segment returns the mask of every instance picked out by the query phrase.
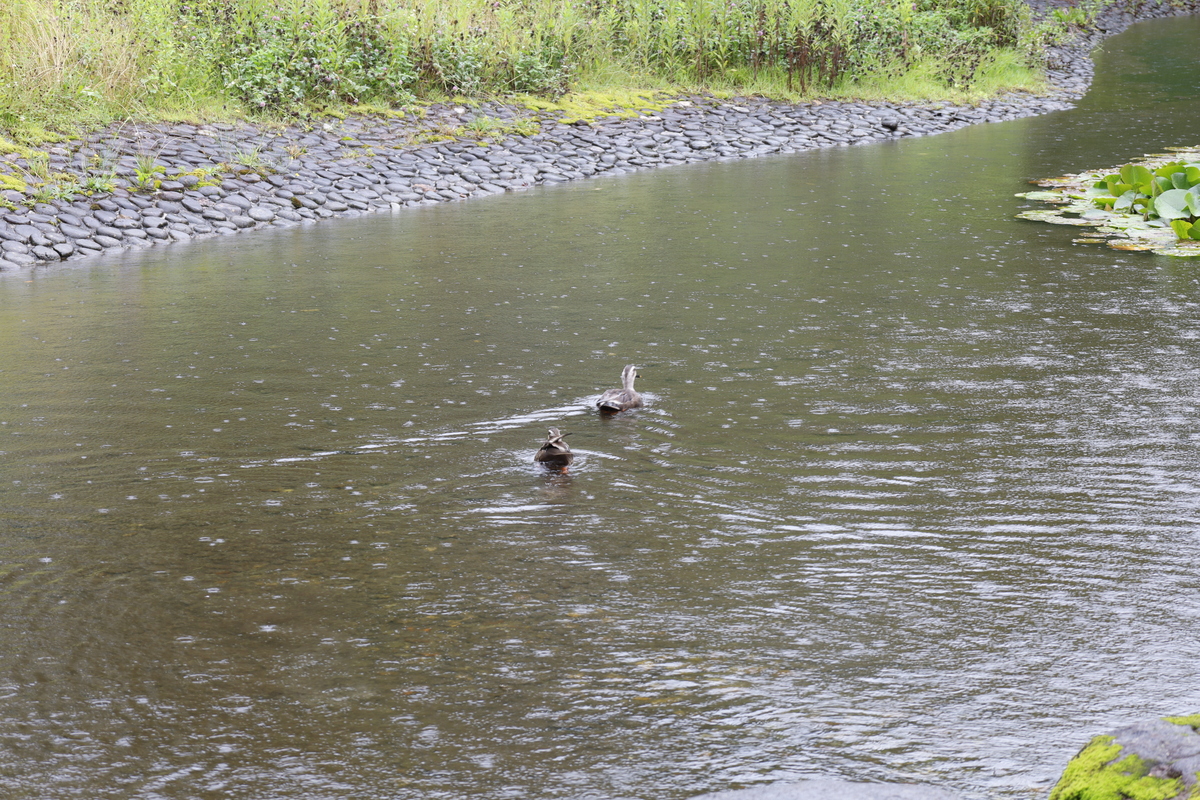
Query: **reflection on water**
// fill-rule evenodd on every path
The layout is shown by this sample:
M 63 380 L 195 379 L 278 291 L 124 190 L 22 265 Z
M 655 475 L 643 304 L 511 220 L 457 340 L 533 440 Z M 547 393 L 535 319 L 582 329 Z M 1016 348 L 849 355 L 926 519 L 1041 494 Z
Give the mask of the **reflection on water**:
M 822 776 L 941 784 L 972 798 L 1036 795 L 1090 734 L 1128 719 L 1196 710 L 1200 695 L 1192 635 L 1200 610 L 1196 587 L 1200 374 L 1197 266 L 1070 243 L 1071 231 L 1013 219 L 1024 180 L 1116 161 L 1184 140 L 1197 127 L 1196 108 L 1176 105 L 1161 127 L 1113 159 L 1116 142 L 1083 132 L 1093 98 L 1076 111 L 920 140 L 635 175 L 414 213 L 165 249 L 0 279 L 0 592 L 6 611 L 0 634 L 0 786 L 9 797 L 666 798 L 768 781 Z M 605 420 L 590 405 L 629 362 L 640 366 L 647 407 Z M 549 425 L 568 431 L 577 457 L 568 474 L 546 473 L 531 461 Z M 1129 50 L 1110 42 L 1103 58 L 1129 59 Z

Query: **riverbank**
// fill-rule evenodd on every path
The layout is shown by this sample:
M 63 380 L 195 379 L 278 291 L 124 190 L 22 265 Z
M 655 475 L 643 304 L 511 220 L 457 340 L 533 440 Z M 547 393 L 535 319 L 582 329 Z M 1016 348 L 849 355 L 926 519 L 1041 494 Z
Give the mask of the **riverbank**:
M 1110 8 L 1091 31 L 1048 54 L 1050 91 L 1045 96 L 1011 95 L 972 106 L 837 102 L 790 104 L 751 98 L 688 97 L 648 103 L 630 112 L 576 122 L 503 103 L 431 106 L 401 118 L 356 117 L 310 129 L 298 126 L 270 130 L 248 124 L 125 124 L 45 148 L 48 157 L 29 152 L 6 156 L 0 179 L 0 272 L 94 257 L 110 252 L 267 228 L 292 227 L 329 219 L 479 197 L 604 174 L 613 175 L 652 167 L 749 157 L 942 133 L 972 124 L 1009 120 L 1067 108 L 1087 90 L 1092 78 L 1091 50 L 1097 42 L 1139 20 L 1200 13 L 1200 0 L 1177 4 L 1148 2 L 1135 10 Z M 1043 13 L 1053 5 L 1032 4 Z

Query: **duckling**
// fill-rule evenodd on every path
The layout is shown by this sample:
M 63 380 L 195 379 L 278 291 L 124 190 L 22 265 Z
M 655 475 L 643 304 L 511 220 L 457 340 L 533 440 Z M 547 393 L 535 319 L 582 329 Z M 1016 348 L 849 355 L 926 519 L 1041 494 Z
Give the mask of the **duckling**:
M 546 441 L 535 454 L 534 461 L 552 468 L 565 469 L 573 462 L 574 456 L 564 438 L 567 434 L 563 434 L 556 428 L 550 427 Z
M 633 365 L 626 365 L 622 372 L 622 380 L 623 388 L 606 390 L 598 399 L 596 404 L 602 414 L 609 415 L 615 414 L 629 409 L 641 407 L 643 403 L 641 394 L 634 390 L 634 380 L 638 377 L 637 368 Z

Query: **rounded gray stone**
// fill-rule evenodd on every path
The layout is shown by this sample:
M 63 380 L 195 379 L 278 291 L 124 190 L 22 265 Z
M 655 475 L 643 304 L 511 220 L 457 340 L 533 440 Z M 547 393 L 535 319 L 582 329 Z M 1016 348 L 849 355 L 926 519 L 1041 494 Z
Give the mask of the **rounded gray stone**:
M 24 266 L 35 263 L 38 260 L 33 256 L 26 253 L 22 253 L 6 251 L 3 256 L 5 260 L 19 266 Z
M 89 238 L 92 232 L 90 230 L 63 222 L 60 226 L 60 231 L 69 238 L 74 239 Z
M 1114 742 L 1145 760 L 1156 762 L 1168 762 L 1200 756 L 1200 736 L 1190 726 L 1172 723 L 1161 719 L 1138 723 L 1117 729 L 1112 733 Z

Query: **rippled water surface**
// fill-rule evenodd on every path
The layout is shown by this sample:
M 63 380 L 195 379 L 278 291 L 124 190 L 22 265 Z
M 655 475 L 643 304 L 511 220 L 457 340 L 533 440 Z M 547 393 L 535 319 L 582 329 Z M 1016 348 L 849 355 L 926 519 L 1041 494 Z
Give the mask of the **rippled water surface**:
M 9 798 L 684 798 L 705 791 L 810 777 L 927 782 L 976 798 L 1041 797 L 1068 758 L 1090 735 L 1132 719 L 1199 708 L 1200 544 L 1200 265 L 1070 243 L 1076 232 L 1013 219 L 1028 179 L 1114 164 L 1168 145 L 1196 144 L 1200 105 L 1192 101 L 1198 20 L 1143 25 L 1105 46 L 1096 90 L 1074 111 L 917 140 L 636 174 L 457 205 L 148 251 L 0 278 L 0 790 Z M 648 407 L 604 421 L 587 404 L 635 362 Z M 567 475 L 543 473 L 530 459 L 551 425 L 567 431 L 578 458 Z

